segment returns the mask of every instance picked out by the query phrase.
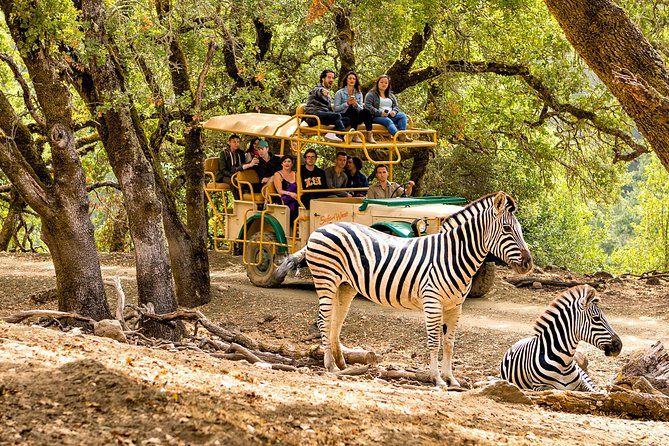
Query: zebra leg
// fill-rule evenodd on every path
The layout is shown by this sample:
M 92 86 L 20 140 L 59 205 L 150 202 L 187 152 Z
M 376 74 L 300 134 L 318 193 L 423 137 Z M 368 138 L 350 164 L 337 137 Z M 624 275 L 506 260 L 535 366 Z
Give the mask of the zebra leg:
M 341 328 L 348 313 L 351 303 L 357 292 L 349 284 L 343 284 L 339 286 L 337 297 L 333 305 L 333 313 L 331 325 L 331 348 L 333 357 L 336 365 L 342 370 L 346 368 L 346 364 L 343 352 L 346 348 L 341 345 L 340 340 L 340 336 Z
M 324 366 L 328 371 L 333 372 L 338 369 L 335 363 L 331 346 L 331 332 L 333 311 L 333 307 L 337 298 L 337 286 L 334 284 L 320 284 L 316 283 L 316 290 L 319 297 L 319 306 L 317 323 L 321 337 L 321 343 L 324 353 Z
M 438 356 L 442 335 L 441 331 L 442 319 L 442 308 L 441 303 L 437 297 L 433 298 L 428 297 L 423 299 L 423 307 L 425 319 L 427 335 L 427 342 L 430 355 L 430 373 L 434 380 L 436 387 L 448 386 L 442 378 L 439 371 L 439 365 Z
M 443 352 L 442 365 L 441 369 L 443 377 L 450 386 L 455 386 L 460 387 L 459 383 L 455 378 L 452 372 L 452 358 L 454 347 L 455 334 L 461 313 L 462 309 L 462 305 L 457 305 L 457 306 L 449 310 L 443 312 L 442 341 Z

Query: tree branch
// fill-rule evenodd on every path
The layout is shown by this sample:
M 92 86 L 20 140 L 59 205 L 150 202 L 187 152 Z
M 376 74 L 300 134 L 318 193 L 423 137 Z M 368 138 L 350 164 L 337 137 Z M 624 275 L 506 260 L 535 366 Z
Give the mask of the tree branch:
M 20 85 L 23 92 L 23 96 L 24 102 L 29 112 L 35 121 L 41 128 L 41 133 L 46 134 L 46 122 L 38 113 L 32 100 L 29 87 L 22 75 L 20 69 L 14 60 L 7 53 L 0 52 L 0 60 L 5 61 L 13 73 L 15 78 Z
M 91 183 L 86 185 L 86 192 L 90 192 L 96 189 L 104 187 L 111 187 L 120 191 L 121 189 L 120 185 L 116 182 L 110 181 L 101 181 L 99 182 Z
M 208 49 L 202 69 L 198 77 L 198 81 L 196 91 L 194 96 L 193 105 L 194 110 L 195 114 L 199 114 L 202 101 L 202 96 L 206 77 L 212 63 L 213 59 L 217 46 L 213 40 L 209 42 Z

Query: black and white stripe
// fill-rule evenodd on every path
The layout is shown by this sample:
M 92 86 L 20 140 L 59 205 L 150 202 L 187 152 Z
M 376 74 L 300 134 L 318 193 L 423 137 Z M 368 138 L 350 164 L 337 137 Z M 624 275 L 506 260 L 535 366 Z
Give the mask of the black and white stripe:
M 277 271 L 277 275 L 283 275 L 305 257 L 311 271 L 319 298 L 318 324 L 325 353 L 324 366 L 329 370 L 346 367 L 339 340 L 340 330 L 354 296 L 359 294 L 379 304 L 397 308 L 420 309 L 424 311 L 431 361 L 430 368 L 437 385 L 446 385 L 439 372 L 438 355 L 440 345 L 443 349 L 442 372 L 450 384 L 459 385 L 452 373 L 451 362 L 455 332 L 461 312 L 461 305 L 470 289 L 472 278 L 490 251 L 520 272 L 528 272 L 532 267 L 532 260 L 523 238 L 521 228 L 514 214 L 516 208 L 513 200 L 503 192 L 480 198 L 444 221 L 440 234 L 408 239 L 391 236 L 362 225 L 342 222 L 326 225 L 312 233 L 305 248 L 287 259 Z
M 580 285 L 567 290 L 555 299 L 534 324 L 535 336 L 520 340 L 506 352 L 501 364 L 501 377 L 523 389 L 540 390 L 549 389 L 572 390 L 595 392 L 599 390 L 593 383 L 585 371 L 581 369 L 573 359 L 579 341 L 585 341 L 604 351 L 607 356 L 617 356 L 622 348 L 621 340 L 611 327 L 598 306 L 599 299 L 594 289 L 587 285 Z

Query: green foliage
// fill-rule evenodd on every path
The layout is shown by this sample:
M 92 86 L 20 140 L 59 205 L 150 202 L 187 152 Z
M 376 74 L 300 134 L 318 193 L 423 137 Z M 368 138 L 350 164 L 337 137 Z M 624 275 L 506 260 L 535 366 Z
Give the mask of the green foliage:
M 60 0 L 14 0 L 13 5 L 14 15 L 20 22 L 27 38 L 25 47 L 19 48 L 23 51 L 31 52 L 41 47 L 50 52 L 56 51 L 60 45 L 76 48 L 81 43 L 82 37 L 81 28 L 77 26 L 79 19 L 79 13 L 72 2 Z
M 623 197 L 623 201 L 626 205 L 620 209 L 623 216 L 638 216 L 635 220 L 628 221 L 626 225 L 620 225 L 632 231 L 625 239 L 621 240 L 618 246 L 611 254 L 611 263 L 618 270 L 640 273 L 653 270 L 669 271 L 669 175 L 656 156 L 644 156 L 639 170 L 640 178 L 632 179 L 630 191 Z

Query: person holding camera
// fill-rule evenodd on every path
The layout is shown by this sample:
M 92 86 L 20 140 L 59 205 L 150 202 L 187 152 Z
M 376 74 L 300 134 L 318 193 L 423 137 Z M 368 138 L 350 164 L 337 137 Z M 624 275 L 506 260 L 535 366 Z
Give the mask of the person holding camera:
M 391 89 L 391 81 L 389 75 L 381 75 L 376 81 L 374 87 L 369 91 L 365 97 L 364 107 L 374 114 L 373 122 L 380 124 L 386 127 L 391 135 L 395 135 L 400 130 L 406 130 L 407 126 L 407 117 L 405 113 L 401 112 L 396 98 Z M 409 142 L 414 140 L 404 134 L 399 134 L 398 141 Z
M 334 112 L 342 114 L 343 117 L 349 117 L 350 131 L 356 131 L 360 123 L 364 123 L 366 132 L 365 135 L 366 142 L 372 144 L 376 143 L 372 135 L 373 118 L 372 113 L 363 106 L 363 97 L 359 81 L 358 76 L 353 70 L 347 73 L 342 82 L 342 88 L 336 92 L 334 102 Z M 352 141 L 356 143 L 361 143 L 362 141 L 356 134 Z
M 342 117 L 342 115 L 333 111 L 332 102 L 332 97 L 330 91 L 334 83 L 335 73 L 331 70 L 327 69 L 322 71 L 319 84 L 310 90 L 308 98 L 304 110 L 306 114 L 314 115 L 318 117 L 322 125 L 334 125 L 336 131 L 345 131 L 350 119 L 346 117 Z M 339 136 L 333 133 L 328 133 L 323 137 L 332 142 L 345 142 Z M 312 118 L 308 118 L 304 121 L 311 127 L 317 125 L 316 119 Z

